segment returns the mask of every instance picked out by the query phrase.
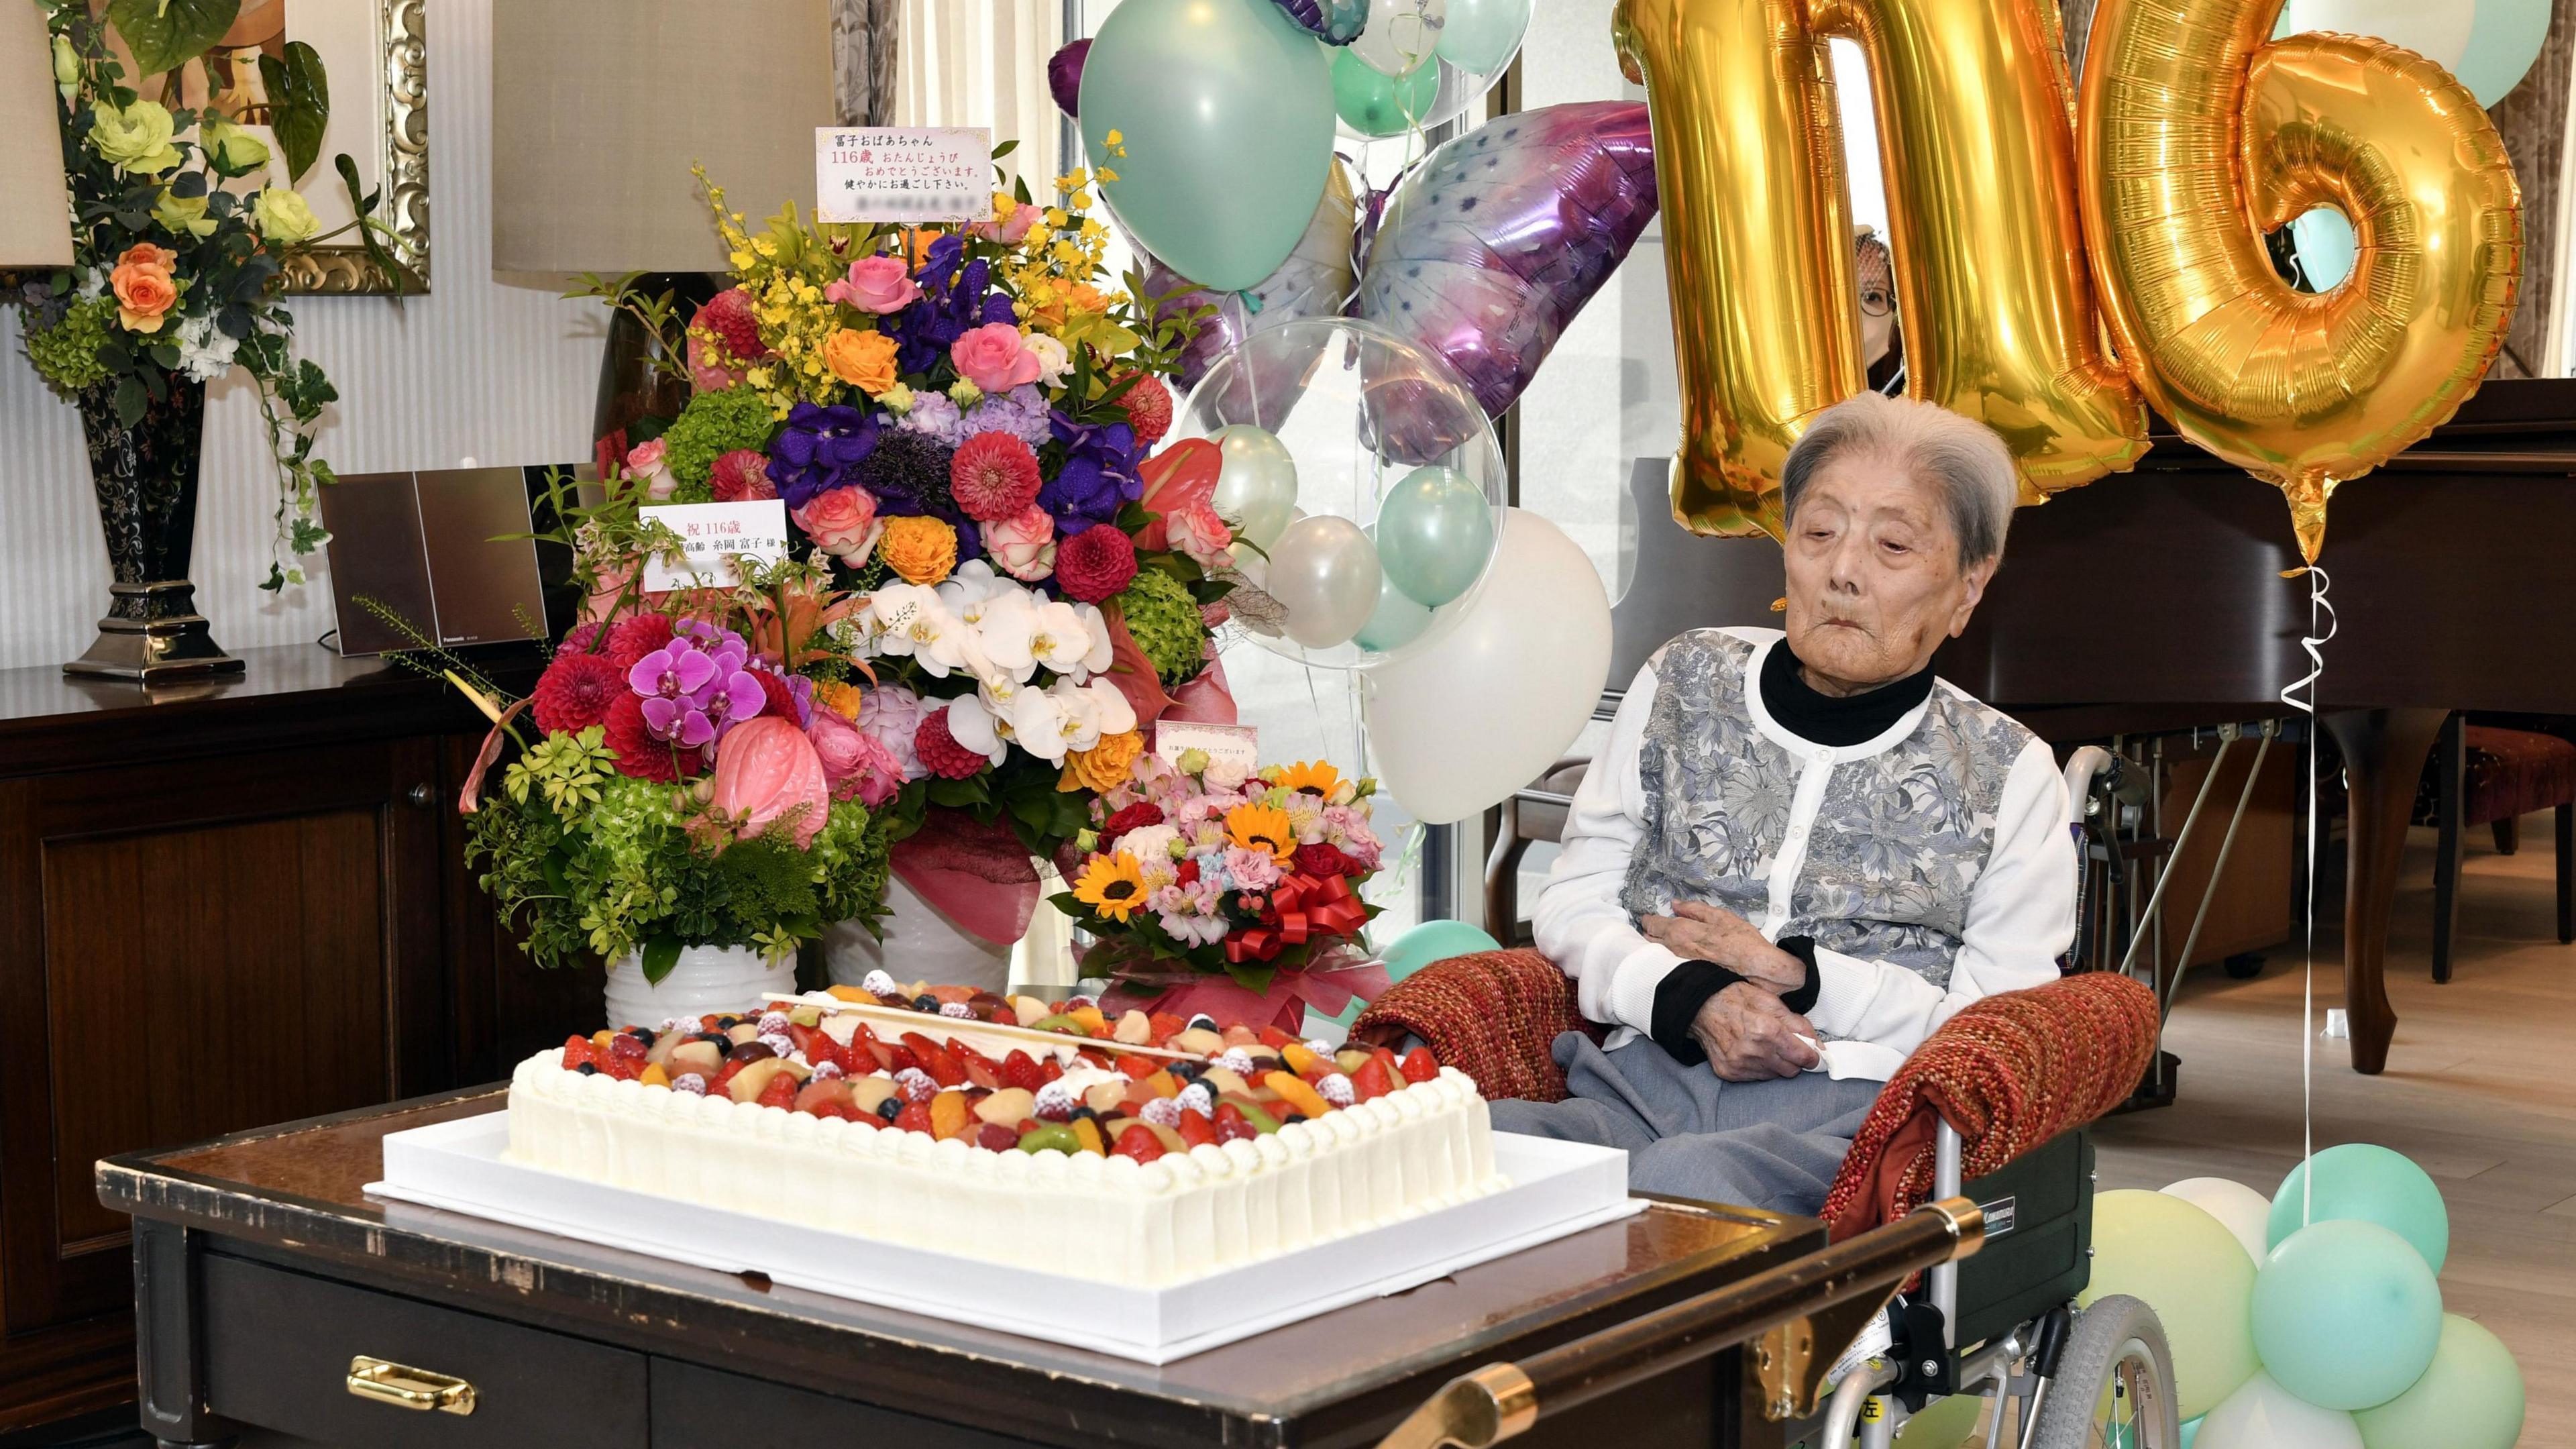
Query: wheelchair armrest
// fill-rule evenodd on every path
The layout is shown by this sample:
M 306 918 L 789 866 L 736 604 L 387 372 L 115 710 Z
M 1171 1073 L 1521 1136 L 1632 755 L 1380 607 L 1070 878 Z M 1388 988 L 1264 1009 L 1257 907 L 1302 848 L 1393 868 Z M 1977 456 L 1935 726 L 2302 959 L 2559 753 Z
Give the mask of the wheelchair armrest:
M 1350 1039 L 1370 1045 L 1394 1045 L 1407 1035 L 1419 1037 L 1440 1061 L 1469 1073 L 1487 1099 L 1561 1100 L 1566 1094 L 1563 1076 L 1551 1057 L 1551 1042 L 1564 1031 L 1581 1030 L 1600 1036 L 1601 1030 L 1581 1018 L 1572 981 L 1533 949 L 1473 953 L 1429 964 L 1389 989 L 1354 1020 Z

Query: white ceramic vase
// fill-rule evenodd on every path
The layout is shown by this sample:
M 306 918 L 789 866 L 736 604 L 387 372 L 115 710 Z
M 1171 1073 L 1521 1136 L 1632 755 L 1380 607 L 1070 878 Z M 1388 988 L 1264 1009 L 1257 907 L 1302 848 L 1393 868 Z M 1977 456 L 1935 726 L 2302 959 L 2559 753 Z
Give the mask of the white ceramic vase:
M 794 992 L 796 960 L 791 956 L 772 966 L 754 947 L 684 946 L 672 970 L 657 984 L 646 981 L 638 954 L 630 953 L 610 965 L 605 994 L 607 1024 L 612 1030 L 634 1025 L 657 1027 L 672 1017 L 741 1012 L 760 1005 L 763 992 Z
M 1008 990 L 1013 946 L 991 942 L 967 930 L 907 885 L 899 876 L 889 876 L 888 913 L 878 921 L 882 939 L 857 922 L 844 922 L 827 929 L 822 942 L 831 983 L 856 986 L 872 971 L 882 969 L 898 981 L 974 987 L 999 994 Z

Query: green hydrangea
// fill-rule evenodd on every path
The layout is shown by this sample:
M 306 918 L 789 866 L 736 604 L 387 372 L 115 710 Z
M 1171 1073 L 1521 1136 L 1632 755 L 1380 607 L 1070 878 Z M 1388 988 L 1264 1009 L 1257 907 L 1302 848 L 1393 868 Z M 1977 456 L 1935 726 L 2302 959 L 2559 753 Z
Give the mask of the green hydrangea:
M 1207 633 L 1197 604 L 1181 581 L 1156 568 L 1141 569 L 1125 591 L 1114 597 L 1130 634 L 1166 684 L 1178 684 L 1194 676 L 1201 670 Z
M 746 385 L 696 395 L 662 435 L 666 462 L 676 481 L 675 502 L 709 501 L 712 463 L 722 454 L 739 449 L 764 449 L 777 423 L 770 405 L 757 391 Z
M 99 348 L 110 339 L 118 307 L 112 297 L 102 297 L 74 303 L 53 328 L 28 332 L 24 347 L 36 370 L 53 389 L 68 399 L 106 380 L 110 372 L 98 359 Z

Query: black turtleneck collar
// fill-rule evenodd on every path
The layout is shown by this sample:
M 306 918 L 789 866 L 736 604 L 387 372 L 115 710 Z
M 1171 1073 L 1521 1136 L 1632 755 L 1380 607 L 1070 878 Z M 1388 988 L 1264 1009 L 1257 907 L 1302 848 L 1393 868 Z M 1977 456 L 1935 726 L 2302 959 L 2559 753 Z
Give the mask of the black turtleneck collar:
M 1928 698 L 1935 677 L 1931 667 L 1878 688 L 1850 696 L 1834 697 L 1818 692 L 1803 679 L 1800 663 L 1784 638 L 1774 643 L 1765 660 L 1759 681 L 1762 702 L 1774 719 L 1788 731 L 1819 746 L 1842 747 L 1864 743 L 1880 735 Z

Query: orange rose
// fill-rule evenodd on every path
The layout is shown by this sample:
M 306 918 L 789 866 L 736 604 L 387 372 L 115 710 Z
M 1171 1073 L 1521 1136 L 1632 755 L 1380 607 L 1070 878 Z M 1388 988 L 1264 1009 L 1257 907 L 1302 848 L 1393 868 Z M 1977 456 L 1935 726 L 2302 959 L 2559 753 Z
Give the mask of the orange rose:
M 1104 794 L 1128 782 L 1130 770 L 1143 748 L 1143 736 L 1138 730 L 1104 736 L 1096 747 L 1087 751 L 1068 751 L 1058 789 L 1067 792 L 1080 788 Z
M 175 252 L 149 243 L 137 243 L 121 256 L 111 272 L 111 287 L 120 304 L 120 320 L 128 330 L 150 334 L 159 331 L 164 316 L 178 296 L 178 288 L 170 270 L 177 259 Z
M 831 334 L 823 348 L 823 359 L 835 376 L 875 398 L 895 386 L 899 378 L 896 368 L 897 342 L 882 332 L 842 328 Z
M 943 520 L 925 516 L 909 516 L 887 519 L 877 554 L 904 581 L 918 585 L 934 585 L 946 579 L 955 567 L 958 541 L 955 530 Z

